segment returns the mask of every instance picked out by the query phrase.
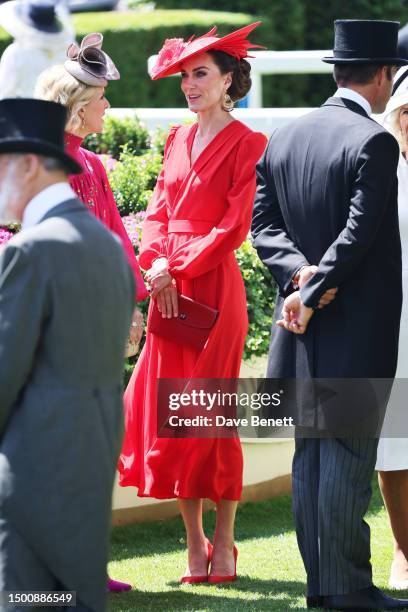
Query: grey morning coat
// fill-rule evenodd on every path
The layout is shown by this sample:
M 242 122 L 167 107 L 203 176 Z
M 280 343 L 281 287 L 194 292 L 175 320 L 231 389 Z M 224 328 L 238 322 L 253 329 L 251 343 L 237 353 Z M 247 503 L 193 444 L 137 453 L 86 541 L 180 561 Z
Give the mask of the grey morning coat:
M 106 566 L 108 553 L 112 487 L 122 435 L 123 410 L 122 401 L 122 375 L 124 348 L 134 304 L 134 281 L 120 242 L 76 199 L 58 204 L 35 226 L 16 235 L 0 253 L 0 517 L 6 521 L 0 524 L 0 538 L 7 536 L 8 524 L 20 534 L 37 558 L 59 581 L 62 589 L 75 591 L 82 604 L 98 612 L 105 609 L 106 589 Z

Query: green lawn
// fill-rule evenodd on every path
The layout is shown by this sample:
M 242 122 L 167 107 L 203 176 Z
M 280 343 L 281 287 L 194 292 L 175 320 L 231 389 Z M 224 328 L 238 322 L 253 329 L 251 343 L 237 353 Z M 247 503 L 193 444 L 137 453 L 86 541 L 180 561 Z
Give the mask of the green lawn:
M 306 610 L 303 597 L 305 574 L 297 547 L 291 511 L 291 500 L 289 496 L 254 504 L 245 504 L 239 508 L 236 524 L 236 537 L 239 550 L 238 566 L 239 580 L 235 583 L 218 587 L 214 585 L 191 586 L 179 584 L 178 579 L 184 570 L 186 559 L 183 525 L 180 519 L 118 528 L 113 530 L 111 561 L 109 567 L 110 574 L 115 578 L 131 582 L 134 588 L 133 592 L 109 596 L 109 611 L 130 611 L 149 610 L 157 612 L 188 611 L 227 611 L 256 610 L 285 612 L 291 610 Z M 368 517 L 372 532 L 372 557 L 375 585 L 386 589 L 392 553 L 391 537 L 387 518 L 376 483 Z M 206 530 L 209 537 L 213 533 L 215 513 L 211 512 L 205 515 Z

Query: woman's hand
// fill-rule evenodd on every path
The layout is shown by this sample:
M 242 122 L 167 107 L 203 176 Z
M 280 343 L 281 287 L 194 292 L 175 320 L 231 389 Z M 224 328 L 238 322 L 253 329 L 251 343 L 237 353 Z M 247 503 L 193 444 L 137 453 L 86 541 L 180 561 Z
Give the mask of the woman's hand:
M 144 321 L 142 312 L 136 307 L 133 312 L 130 330 L 129 335 L 129 342 L 133 344 L 139 344 L 143 334 L 144 325 Z
M 174 279 L 168 272 L 164 272 L 154 278 L 150 283 L 151 291 L 151 297 L 156 298 L 159 292 L 161 291 L 172 283 Z
M 129 334 L 128 340 L 125 352 L 125 357 L 130 357 L 136 355 L 138 351 L 141 338 L 143 334 L 144 324 L 143 315 L 140 310 L 136 307 L 133 312 L 131 324 Z
M 151 268 L 146 272 L 145 277 L 149 285 L 156 277 L 168 272 L 168 260 L 164 257 L 160 257 L 154 261 Z
M 167 318 L 178 317 L 178 305 L 177 286 L 173 278 L 170 283 L 157 292 L 156 297 L 156 301 L 159 312 L 161 313 L 163 318 Z
M 151 288 L 151 297 L 156 298 L 159 292 L 172 283 L 173 279 L 171 275 L 168 270 L 168 260 L 164 257 L 155 260 L 151 268 L 147 271 L 146 275 L 146 279 L 149 284 Z

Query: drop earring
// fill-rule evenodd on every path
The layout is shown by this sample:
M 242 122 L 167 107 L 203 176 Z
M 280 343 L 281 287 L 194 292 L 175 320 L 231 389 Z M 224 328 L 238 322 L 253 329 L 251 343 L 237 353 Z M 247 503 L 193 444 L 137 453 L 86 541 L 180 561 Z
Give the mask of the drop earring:
M 226 92 L 225 91 L 223 105 L 223 109 L 228 112 L 230 112 L 232 111 L 234 107 L 234 103 L 232 99 L 228 93 Z

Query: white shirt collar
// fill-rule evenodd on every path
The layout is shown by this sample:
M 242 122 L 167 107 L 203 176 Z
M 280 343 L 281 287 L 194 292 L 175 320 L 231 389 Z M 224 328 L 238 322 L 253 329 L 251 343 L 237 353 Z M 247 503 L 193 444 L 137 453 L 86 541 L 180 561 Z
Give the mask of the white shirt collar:
M 44 189 L 33 198 L 31 200 L 26 207 L 23 214 L 22 224 L 22 228 L 26 229 L 35 225 L 53 208 L 59 204 L 65 201 L 76 198 L 76 195 L 67 182 L 58 182 Z
M 369 117 L 372 113 L 372 109 L 370 103 L 360 94 L 354 90 L 344 87 L 340 87 L 333 96 L 344 98 L 352 101 L 356 103 L 364 109 Z

